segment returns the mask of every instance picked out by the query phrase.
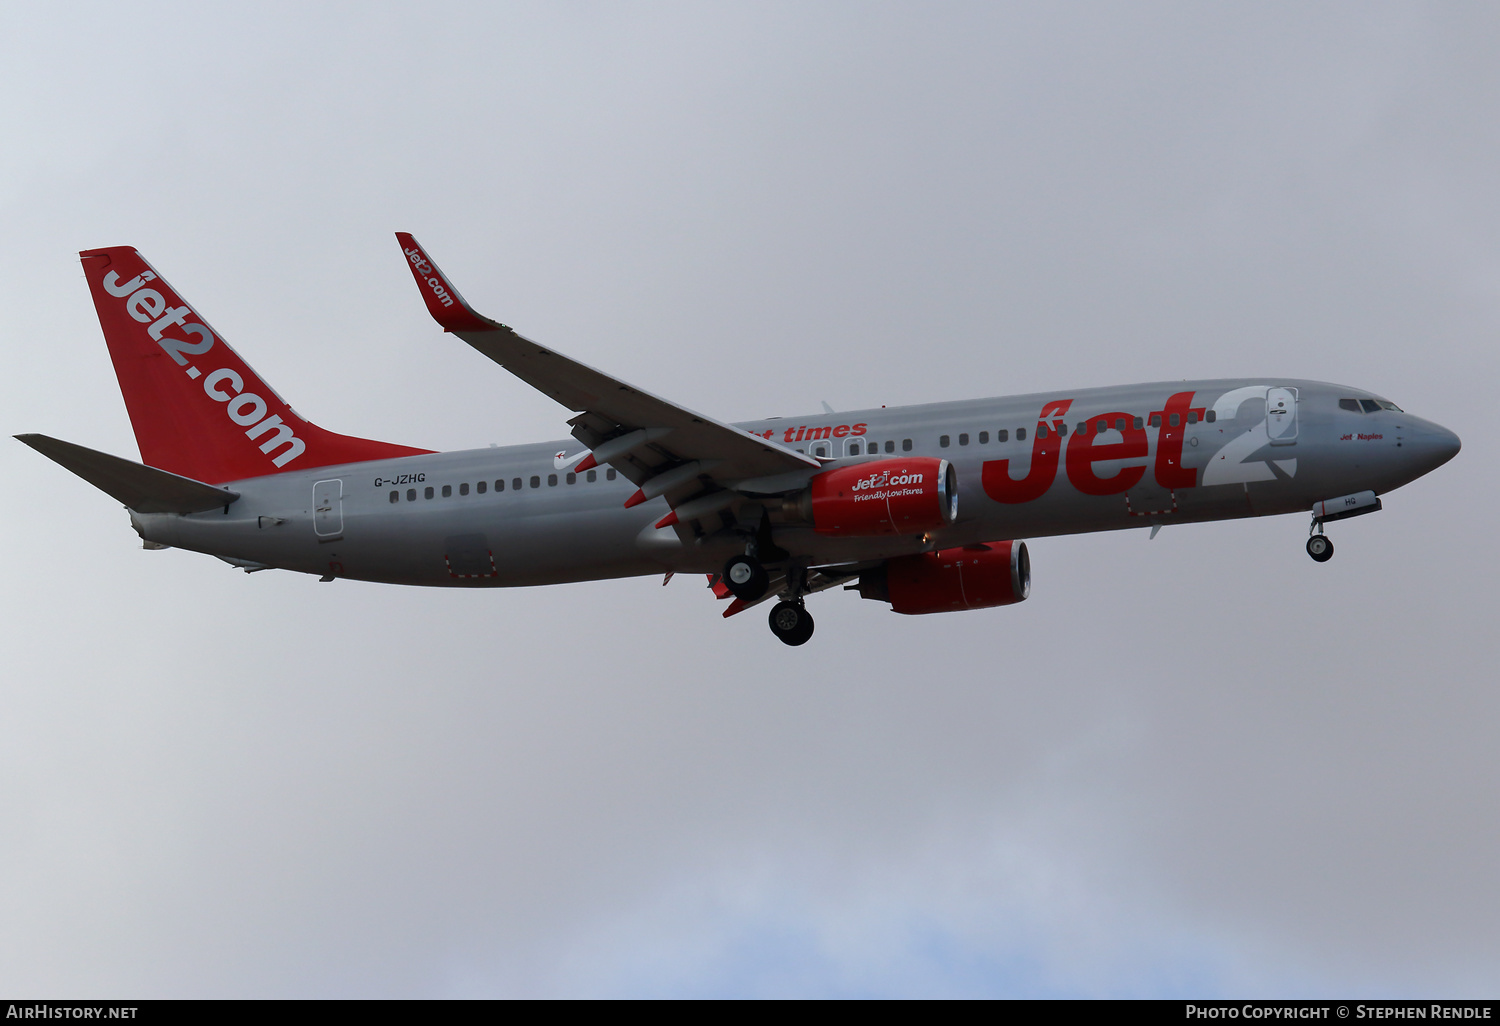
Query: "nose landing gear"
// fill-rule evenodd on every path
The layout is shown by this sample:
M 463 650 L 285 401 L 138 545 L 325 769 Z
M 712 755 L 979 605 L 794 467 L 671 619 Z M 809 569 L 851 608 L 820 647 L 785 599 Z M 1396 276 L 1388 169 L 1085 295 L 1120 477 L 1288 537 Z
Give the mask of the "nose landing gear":
M 1320 562 L 1326 562 L 1332 558 L 1334 551 L 1333 543 L 1322 533 L 1310 535 L 1306 547 L 1309 556 L 1314 560 Z
M 1324 523 L 1381 511 L 1383 502 L 1372 489 L 1318 502 L 1312 507 L 1312 522 L 1306 547 L 1310 557 L 1319 562 L 1325 562 L 1333 557 L 1333 543 L 1324 536 Z
M 1317 562 L 1326 562 L 1332 558 L 1334 550 L 1333 543 L 1324 533 L 1324 518 L 1319 516 L 1315 512 L 1310 526 L 1306 549 L 1310 557 Z

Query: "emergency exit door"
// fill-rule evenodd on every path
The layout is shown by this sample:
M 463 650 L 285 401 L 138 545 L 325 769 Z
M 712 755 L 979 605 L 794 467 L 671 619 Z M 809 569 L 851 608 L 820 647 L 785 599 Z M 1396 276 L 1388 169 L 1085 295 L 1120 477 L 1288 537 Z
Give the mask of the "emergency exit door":
M 334 540 L 342 535 L 342 479 L 329 479 L 316 482 L 313 487 L 314 526 L 316 536 L 321 540 Z

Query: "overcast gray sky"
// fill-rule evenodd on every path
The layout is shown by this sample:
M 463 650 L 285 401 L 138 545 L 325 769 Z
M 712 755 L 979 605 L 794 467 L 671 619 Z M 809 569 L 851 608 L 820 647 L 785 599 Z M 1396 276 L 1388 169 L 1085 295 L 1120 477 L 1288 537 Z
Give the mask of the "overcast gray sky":
M 787 650 L 754 614 L 728 621 L 697 579 L 641 579 L 532 590 L 452 593 L 240 572 L 190 552 L 143 552 L 118 505 L 18 443 L 0 446 L 4 675 L 0 690 L 0 993 L 81 996 L 883 995 L 1488 995 L 1500 984 L 1500 783 L 1493 411 L 1500 304 L 1500 13 L 1493 3 L 757 4 L 10 4 L 0 14 L 0 403 L 6 434 L 37 430 L 134 458 L 137 452 L 75 253 L 134 244 L 299 411 L 330 429 L 441 449 L 563 438 L 568 413 L 431 325 L 390 233 L 413 230 L 478 308 L 571 355 L 724 420 L 1174 378 L 1276 374 L 1371 388 L 1461 434 L 1459 459 L 1387 498 L 1382 514 L 1337 525 L 1332 563 L 1308 560 L 1302 516 L 1035 541 L 1033 598 L 1014 609 L 907 618 L 839 591 L 816 598 L 817 638 Z

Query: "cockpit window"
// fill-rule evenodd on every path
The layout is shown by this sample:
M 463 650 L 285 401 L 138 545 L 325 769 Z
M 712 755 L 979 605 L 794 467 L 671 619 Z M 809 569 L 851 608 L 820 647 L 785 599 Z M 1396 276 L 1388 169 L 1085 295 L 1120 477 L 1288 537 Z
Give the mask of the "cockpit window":
M 1353 412 L 1373 413 L 1382 410 L 1394 412 L 1403 412 L 1397 405 L 1386 400 L 1344 398 L 1338 401 L 1339 408 L 1345 410 Z

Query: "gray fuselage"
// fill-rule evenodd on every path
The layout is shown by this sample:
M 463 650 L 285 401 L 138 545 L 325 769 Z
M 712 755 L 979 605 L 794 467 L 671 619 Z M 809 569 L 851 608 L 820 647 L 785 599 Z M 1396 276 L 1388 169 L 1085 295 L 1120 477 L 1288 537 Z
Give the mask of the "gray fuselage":
M 1436 468 L 1459 451 L 1458 437 L 1363 390 L 1317 382 L 1270 378 L 1157 383 L 747 422 L 737 427 L 828 461 L 825 466 L 916 456 L 945 457 L 958 473 L 958 517 L 950 527 L 918 536 L 827 537 L 793 518 L 771 517 L 775 544 L 811 565 L 851 564 L 982 542 L 1308 511 L 1317 501 L 1368 490 L 1384 494 Z M 536 585 L 677 571 L 713 573 L 744 544 L 728 512 L 708 526 L 654 528 L 669 509 L 663 498 L 624 508 L 636 486 L 604 466 L 580 475 L 571 471 L 585 451 L 574 440 L 468 450 L 289 471 L 228 484 L 240 497 L 222 510 L 184 515 L 132 514 L 146 541 L 214 554 L 250 568 L 269 567 L 373 582 L 468 587 Z

